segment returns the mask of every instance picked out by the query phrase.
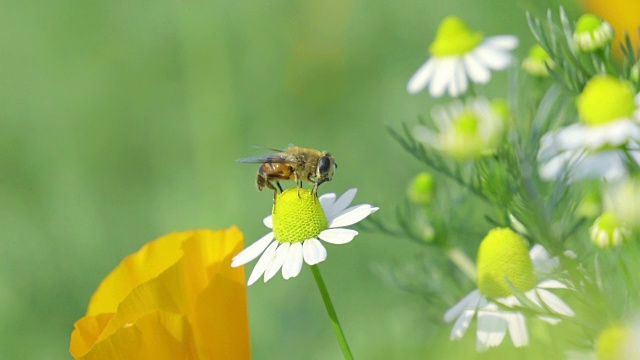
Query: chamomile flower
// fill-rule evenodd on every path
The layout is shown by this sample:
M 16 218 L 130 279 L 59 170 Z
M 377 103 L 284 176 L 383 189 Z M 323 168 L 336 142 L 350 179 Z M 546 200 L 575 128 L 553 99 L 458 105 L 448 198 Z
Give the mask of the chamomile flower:
M 549 276 L 549 268 L 557 266 L 557 259 L 550 259 L 545 249 L 537 244 L 528 253 L 525 241 L 511 229 L 505 228 L 491 230 L 480 245 L 477 262 L 478 272 L 478 289 L 474 290 L 446 312 L 444 318 L 446 322 L 455 321 L 450 337 L 453 341 L 462 338 L 472 322 L 473 318 L 477 316 L 477 337 L 476 347 L 479 352 L 500 345 L 508 331 L 515 347 L 526 346 L 529 341 L 525 315 L 517 310 L 505 310 L 504 307 L 511 308 L 526 306 L 513 294 L 513 286 L 537 307 L 533 310 L 542 313 L 536 317 L 551 324 L 559 323 L 561 317 L 574 316 L 574 312 L 564 301 L 548 289 L 567 289 L 566 285 L 556 280 L 545 278 L 538 280 L 535 275 Z
M 640 328 L 636 325 L 620 325 L 616 324 L 605 328 L 600 334 L 597 340 L 596 347 L 596 359 L 603 360 L 628 360 L 637 359 L 640 352 Z
M 419 125 L 414 128 L 413 134 L 415 139 L 439 150 L 459 160 L 465 160 L 477 158 L 491 153 L 497 148 L 504 133 L 505 124 L 502 106 L 502 102 L 496 101 L 490 102 L 485 98 L 480 97 L 476 98 L 469 98 L 466 102 L 456 101 L 445 107 L 435 107 L 432 113 L 432 117 L 439 132 L 433 131 L 425 126 Z
M 585 52 L 589 52 L 604 48 L 606 46 L 611 42 L 615 35 L 614 31 L 611 25 L 607 22 L 592 14 L 583 14 L 578 20 L 573 37 L 574 42 L 578 50 Z
M 409 185 L 407 189 L 407 197 L 412 203 L 420 205 L 427 205 L 431 203 L 434 197 L 435 193 L 435 181 L 433 177 L 430 173 L 426 172 L 421 172 L 415 177 Z
M 248 281 L 249 286 L 264 275 L 264 282 L 269 281 L 281 268 L 284 280 L 294 277 L 300 273 L 303 261 L 310 265 L 318 264 L 326 259 L 327 251 L 319 240 L 333 244 L 347 244 L 359 233 L 355 230 L 343 228 L 362 220 L 380 208 L 367 204 L 362 204 L 349 207 L 358 189 L 350 189 L 337 199 L 334 193 L 325 194 L 316 199 L 311 190 L 292 188 L 278 194 L 271 215 L 264 218 L 263 224 L 273 230 L 232 258 L 232 267 L 242 266 L 262 255 L 253 270 Z
M 548 180 L 557 178 L 564 170 L 571 170 L 575 178 L 590 177 L 604 177 L 610 180 L 618 178 L 626 173 L 625 163 L 626 159 L 620 149 L 625 148 L 637 163 L 640 158 L 637 145 L 640 140 L 640 94 L 636 95 L 632 85 L 628 82 L 606 75 L 599 75 L 590 79 L 576 101 L 580 122 L 546 134 L 541 140 L 539 158 L 542 164 L 539 170 L 541 177 Z
M 592 243 L 598 247 L 603 249 L 621 246 L 623 242 L 631 236 L 631 230 L 622 224 L 615 213 L 611 212 L 605 212 L 597 218 L 589 230 L 590 236 Z
M 549 75 L 548 72 L 547 67 L 551 68 L 555 67 L 555 64 L 546 51 L 538 43 L 530 48 L 527 58 L 526 56 L 522 63 L 522 68 L 528 73 L 533 76 L 540 77 L 546 77 Z
M 429 85 L 429 94 L 434 97 L 441 97 L 446 90 L 450 96 L 455 97 L 466 92 L 469 81 L 479 84 L 485 84 L 491 79 L 491 71 L 503 70 L 508 67 L 511 61 L 511 51 L 517 47 L 518 43 L 517 37 L 510 35 L 503 35 L 484 38 L 482 33 L 471 30 L 459 17 L 449 16 L 444 19 L 439 26 L 435 40 L 429 47 L 431 57 L 416 71 L 407 84 L 408 93 L 416 94 Z

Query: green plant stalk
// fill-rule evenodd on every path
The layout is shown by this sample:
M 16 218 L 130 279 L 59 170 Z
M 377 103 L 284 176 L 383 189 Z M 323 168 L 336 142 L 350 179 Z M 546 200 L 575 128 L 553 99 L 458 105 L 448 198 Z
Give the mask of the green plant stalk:
M 346 360 L 353 360 L 353 356 L 348 345 L 347 341 L 341 326 L 324 282 L 317 265 L 311 265 L 310 267 L 320 292 L 326 309 L 330 319 L 340 347 Z
M 474 282 L 477 282 L 477 277 L 476 268 L 473 262 L 469 258 L 461 249 L 457 247 L 453 247 L 446 250 L 446 254 L 448 257 L 467 277 Z

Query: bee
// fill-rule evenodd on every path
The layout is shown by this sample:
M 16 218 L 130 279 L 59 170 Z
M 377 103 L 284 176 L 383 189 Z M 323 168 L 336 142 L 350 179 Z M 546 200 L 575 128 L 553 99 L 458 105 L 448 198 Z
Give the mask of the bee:
M 313 184 L 313 194 L 317 197 L 317 190 L 318 186 L 327 181 L 331 181 L 334 173 L 334 169 L 338 167 L 334 159 L 330 153 L 307 148 L 289 145 L 285 150 L 270 149 L 279 152 L 274 154 L 264 154 L 246 158 L 238 159 L 237 162 L 248 163 L 262 163 L 257 173 L 256 183 L 259 191 L 262 191 L 265 187 L 274 190 L 274 200 L 278 190 L 282 192 L 283 190 L 278 180 L 294 180 L 297 184 L 299 196 L 303 180 Z M 275 181 L 277 188 L 273 185 L 272 181 Z

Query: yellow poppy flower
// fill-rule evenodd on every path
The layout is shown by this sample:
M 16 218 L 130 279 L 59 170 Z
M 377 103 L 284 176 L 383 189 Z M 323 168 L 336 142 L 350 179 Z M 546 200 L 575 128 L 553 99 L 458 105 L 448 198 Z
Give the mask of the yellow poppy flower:
M 118 358 L 139 359 L 250 359 L 250 351 L 244 267 L 234 268 L 230 266 L 231 258 L 243 248 L 243 235 L 235 226 L 225 230 L 198 230 L 168 234 L 145 245 L 137 252 L 125 258 L 101 283 L 90 301 L 86 315 L 75 323 L 75 328 L 71 336 L 70 353 L 77 359 L 114 359 Z

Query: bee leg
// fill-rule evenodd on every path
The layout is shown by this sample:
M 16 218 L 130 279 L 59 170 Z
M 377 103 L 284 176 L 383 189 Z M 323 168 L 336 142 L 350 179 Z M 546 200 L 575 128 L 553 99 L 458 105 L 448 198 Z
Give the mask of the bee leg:
M 294 173 L 294 177 L 295 183 L 296 181 L 298 197 L 301 198 L 300 191 L 300 190 L 302 187 L 302 182 L 299 180 L 298 175 L 297 173 Z
M 310 178 L 312 177 L 310 175 L 307 179 L 310 183 L 314 184 L 314 185 L 312 192 L 313 196 L 314 194 L 314 199 L 317 198 L 317 190 L 320 183 L 319 181 L 317 182 Z
M 279 182 L 280 181 L 276 181 L 276 184 L 281 193 L 283 192 L 283 190 Z

